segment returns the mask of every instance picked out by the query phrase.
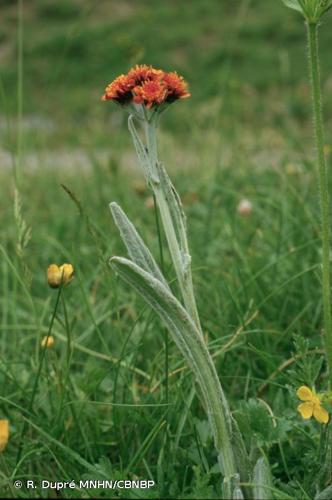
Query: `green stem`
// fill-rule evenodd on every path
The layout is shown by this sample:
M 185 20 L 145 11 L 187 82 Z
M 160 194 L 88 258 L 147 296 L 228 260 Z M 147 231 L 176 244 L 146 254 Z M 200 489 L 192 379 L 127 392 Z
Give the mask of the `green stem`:
M 238 472 L 231 441 L 232 431 L 231 413 L 220 383 L 215 367 L 204 341 L 201 336 L 201 348 L 199 354 L 197 351 L 197 366 L 196 375 L 200 373 L 199 380 L 209 419 L 213 431 L 215 446 L 218 453 L 218 459 L 221 470 L 224 476 L 224 490 L 225 498 L 231 498 L 232 483 L 235 477 L 238 476 Z
M 65 301 L 64 294 L 62 294 L 62 302 L 64 314 L 65 324 L 66 333 L 67 337 L 67 377 L 68 375 L 69 369 L 72 352 L 72 344 L 71 333 L 68 315 L 67 309 Z
M 62 286 L 59 286 L 58 292 L 56 301 L 50 323 L 47 335 L 45 340 L 45 344 L 42 350 L 39 362 L 38 370 L 35 378 L 30 400 L 27 411 L 30 414 L 33 410 L 34 401 L 36 396 L 40 377 L 47 348 L 48 340 L 52 333 L 53 326 L 55 319 L 60 300 L 62 290 Z M 19 447 L 17 455 L 16 463 L 18 464 L 20 460 L 23 448 L 23 441 L 27 428 L 27 421 L 25 420 L 22 430 L 19 442 Z
M 166 196 L 160 184 L 154 183 L 153 188 L 163 225 L 170 253 L 172 259 L 181 293 L 184 303 L 186 309 L 202 335 L 202 332 L 194 292 L 190 265 L 184 271 L 183 255 L 179 244 L 171 213 Z M 156 178 L 158 178 L 157 170 L 158 158 L 156 127 L 156 122 L 152 121 L 145 121 L 145 133 L 149 159 L 152 171 L 156 173 Z M 184 250 L 186 254 L 190 254 L 187 246 L 186 235 L 183 235 L 182 241 L 186 243 Z
M 5 460 L 4 454 L 2 453 L 0 453 L 0 462 L 1 468 L 5 475 L 5 479 L 7 479 L 7 485 L 9 490 L 12 495 L 12 498 L 17 498 L 15 490 L 12 484 L 13 484 L 11 473 L 8 468 L 7 463 Z
M 329 213 L 330 209 L 329 193 L 328 188 L 328 177 L 324 151 L 324 131 L 322 111 L 322 101 L 319 62 L 318 39 L 318 23 L 307 23 L 307 28 L 309 55 L 309 67 L 312 91 L 312 98 L 314 129 L 318 171 L 321 214 L 322 261 L 322 284 L 324 328 L 325 349 L 329 375 L 329 384 L 332 388 L 332 330 L 331 307 L 330 278 L 330 217 Z
M 153 192 L 154 210 L 155 216 L 155 220 L 157 232 L 159 249 L 160 259 L 160 267 L 162 272 L 164 272 L 164 263 L 163 250 L 161 234 L 159 218 L 158 213 L 157 203 L 155 194 Z
M 169 333 L 166 327 L 164 330 L 164 344 L 165 350 L 164 359 L 165 381 L 165 402 L 167 406 L 165 416 L 166 423 L 164 436 L 165 444 L 166 456 L 163 462 L 163 466 L 165 470 L 166 475 L 168 470 L 169 456 L 169 443 L 170 445 L 169 436 L 169 406 L 168 408 L 169 400 Z M 161 230 L 158 211 L 157 202 L 155 194 L 153 193 L 154 208 L 156 228 L 158 237 L 159 252 L 160 260 L 160 267 L 163 274 L 164 274 L 164 261 Z
M 187 239 L 184 226 L 176 229 L 183 234 L 178 235 L 173 221 L 171 209 L 169 205 L 170 201 L 164 191 L 161 183 L 152 183 L 154 194 L 159 210 L 171 256 L 177 276 L 185 307 L 197 328 L 197 338 L 191 338 L 189 351 L 195 365 L 194 372 L 199 379 L 202 395 L 212 429 L 216 448 L 218 452 L 218 459 L 224 478 L 224 498 L 230 498 L 234 478 L 238 476 L 231 440 L 232 431 L 231 414 L 214 365 L 203 338 L 200 322 L 195 299 L 190 266 L 185 268 L 183 262 L 183 254 L 189 254 Z M 158 161 L 156 123 L 145 121 L 145 130 L 148 154 L 152 172 L 156 174 L 154 178 L 158 179 Z
M 168 395 L 169 377 L 169 336 L 166 328 L 164 334 L 165 356 L 165 399 L 167 405 L 169 401 Z M 158 237 L 158 241 L 160 257 L 160 267 L 163 274 L 164 272 L 164 262 L 162 242 L 161 231 L 159 219 L 158 212 L 157 202 L 155 194 L 153 194 L 154 206 L 155 217 L 156 227 Z

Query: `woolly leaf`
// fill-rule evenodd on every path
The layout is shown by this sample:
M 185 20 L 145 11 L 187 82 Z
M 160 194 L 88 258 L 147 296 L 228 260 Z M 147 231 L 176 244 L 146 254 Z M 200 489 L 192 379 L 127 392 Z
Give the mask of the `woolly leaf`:
M 332 497 L 332 485 L 329 486 L 317 495 L 316 495 L 314 500 L 330 500 Z
M 272 482 L 271 473 L 269 465 L 267 461 L 264 457 L 260 457 L 257 462 L 254 468 L 253 477 L 253 484 L 254 500 L 271 500 L 271 488 L 273 487 Z
M 140 267 L 151 274 L 165 285 L 165 287 L 169 288 L 167 283 L 152 255 L 133 225 L 121 208 L 117 203 L 113 202 L 110 205 L 110 209 L 115 223 L 119 230 L 123 241 L 132 260 L 134 262 Z
M 158 314 L 168 328 L 175 342 L 195 376 L 200 387 L 203 400 L 215 438 L 227 442 L 232 434 L 232 419 L 228 404 L 219 383 L 213 363 L 205 343 L 196 326 L 184 308 L 165 285 L 153 276 L 129 260 L 121 257 L 114 257 L 110 259 L 110 264 L 124 281 L 130 284 Z M 226 445 L 224 449 L 218 446 L 220 463 L 223 473 L 226 469 L 225 464 L 234 459 L 231 447 Z M 222 414 L 218 428 L 214 416 Z

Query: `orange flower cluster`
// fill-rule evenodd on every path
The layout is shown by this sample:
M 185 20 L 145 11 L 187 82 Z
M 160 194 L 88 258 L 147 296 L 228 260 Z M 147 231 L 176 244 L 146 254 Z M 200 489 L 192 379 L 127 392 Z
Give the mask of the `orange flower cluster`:
M 169 104 L 179 99 L 190 97 L 185 80 L 175 72 L 166 72 L 147 65 L 137 65 L 125 75 L 121 75 L 108 85 L 101 100 L 111 100 L 123 105 L 131 103 L 142 104 L 148 108 L 157 107 L 163 104 Z

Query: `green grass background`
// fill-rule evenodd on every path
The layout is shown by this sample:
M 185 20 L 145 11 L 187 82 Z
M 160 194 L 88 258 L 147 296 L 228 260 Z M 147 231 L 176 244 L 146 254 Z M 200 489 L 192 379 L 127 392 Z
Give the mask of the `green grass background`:
M 11 434 L 7 449 L 0 456 L 0 493 L 8 498 L 55 498 L 55 491 L 14 489 L 13 479 L 57 480 L 147 478 L 157 481 L 153 490 L 124 492 L 65 490 L 63 498 L 147 498 L 219 498 L 221 487 L 211 435 L 202 406 L 191 391 L 195 383 L 175 347 L 170 342 L 168 397 L 165 382 L 165 331 L 157 319 L 106 265 L 110 255 L 125 253 L 107 207 L 111 200 L 120 203 L 158 257 L 158 240 L 148 191 L 144 187 L 127 130 L 125 112 L 114 105 L 99 101 L 106 84 L 136 63 L 147 63 L 183 74 L 189 82 L 192 98 L 172 106 L 163 119 L 160 132 L 160 154 L 182 196 L 188 220 L 195 286 L 204 330 L 227 396 L 245 434 L 248 448 L 255 445 L 269 452 L 276 487 L 295 498 L 313 498 L 312 476 L 320 470 L 320 427 L 313 423 L 304 425 L 297 414 L 294 390 L 300 383 L 325 385 L 325 372 L 321 357 L 321 318 L 319 222 L 310 115 L 310 96 L 306 75 L 305 27 L 301 18 L 277 0 L 97 0 L 23 0 L 23 117 L 17 117 L 18 87 L 18 9 L 15 0 L 1 0 L 0 5 L 0 133 L 0 417 L 10 420 Z M 47 266 L 51 263 L 73 262 L 77 277 L 65 291 L 68 325 L 61 304 L 54 325 L 55 347 L 47 352 L 32 411 L 28 409 L 40 358 L 40 338 L 47 333 L 57 294 L 48 288 L 45 276 Z M 330 166 L 332 103 L 331 15 L 326 16 L 321 27 L 322 76 L 325 101 L 327 158 Z M 251 216 L 245 219 L 237 215 L 237 203 L 246 197 L 254 204 Z M 66 355 L 68 330 L 74 346 L 68 371 Z M 80 204 L 81 212 L 61 186 L 69 188 Z M 167 279 L 175 278 L 166 255 Z M 14 170 L 19 191 L 15 211 Z M 280 370 L 267 386 L 261 386 L 280 366 Z M 296 353 L 298 361 L 281 366 Z

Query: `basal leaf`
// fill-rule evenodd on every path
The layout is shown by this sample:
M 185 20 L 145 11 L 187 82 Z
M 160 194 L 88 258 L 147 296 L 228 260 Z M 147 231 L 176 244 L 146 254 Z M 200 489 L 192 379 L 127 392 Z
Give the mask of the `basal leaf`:
M 153 276 L 129 260 L 121 257 L 114 257 L 110 259 L 110 264 L 120 276 L 125 281 L 131 285 L 157 313 L 167 326 L 174 340 L 195 376 L 200 386 L 202 396 L 204 400 L 208 414 L 220 412 L 220 404 L 223 412 L 229 437 L 232 433 L 232 419 L 228 405 L 221 388 L 213 363 L 203 339 L 196 326 L 182 305 L 165 285 Z M 206 397 L 208 391 L 214 391 L 217 390 L 219 399 L 214 402 L 219 408 L 211 407 L 211 398 Z

